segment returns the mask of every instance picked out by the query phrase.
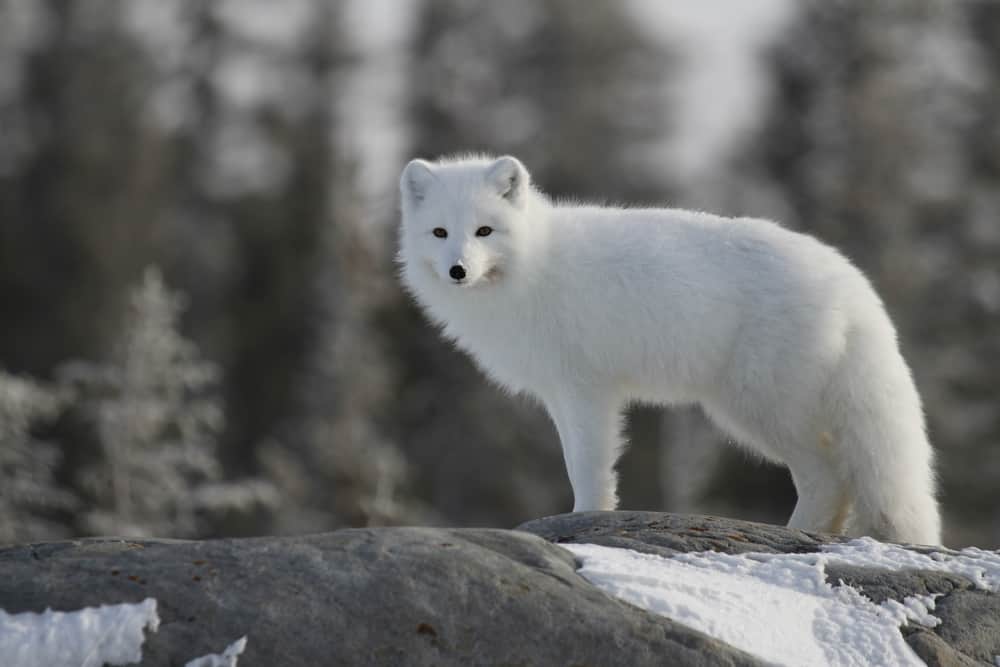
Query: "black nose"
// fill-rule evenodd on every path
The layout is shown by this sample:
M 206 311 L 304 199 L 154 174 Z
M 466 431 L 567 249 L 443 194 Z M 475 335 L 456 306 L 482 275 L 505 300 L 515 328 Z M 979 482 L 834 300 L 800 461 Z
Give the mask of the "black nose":
M 453 265 L 449 271 L 449 275 L 455 280 L 461 280 L 465 278 L 466 272 L 464 268 L 460 265 Z

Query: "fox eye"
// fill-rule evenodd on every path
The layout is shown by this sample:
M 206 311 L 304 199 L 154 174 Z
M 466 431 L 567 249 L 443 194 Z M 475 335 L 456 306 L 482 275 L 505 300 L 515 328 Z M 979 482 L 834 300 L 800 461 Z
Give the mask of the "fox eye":
M 485 237 L 490 235 L 493 231 L 492 227 L 486 226 L 481 226 L 475 231 L 476 236 L 481 237 Z
M 437 227 L 432 230 L 433 235 L 438 238 L 446 238 L 448 235 L 446 229 L 439 227 Z

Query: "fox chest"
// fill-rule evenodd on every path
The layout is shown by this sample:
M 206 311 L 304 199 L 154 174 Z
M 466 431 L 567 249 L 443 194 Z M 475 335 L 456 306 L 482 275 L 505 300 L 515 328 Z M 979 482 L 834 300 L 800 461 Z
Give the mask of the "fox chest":
M 481 369 L 502 386 L 515 392 L 527 391 L 538 394 L 548 385 L 558 381 L 567 363 L 567 352 L 571 343 L 554 327 L 546 328 L 523 312 L 479 312 L 477 318 L 456 313 L 445 322 L 445 332 L 458 346 L 472 357 Z

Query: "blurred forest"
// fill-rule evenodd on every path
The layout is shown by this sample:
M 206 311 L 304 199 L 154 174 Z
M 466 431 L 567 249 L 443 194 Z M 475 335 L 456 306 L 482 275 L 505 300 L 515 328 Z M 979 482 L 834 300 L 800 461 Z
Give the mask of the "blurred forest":
M 538 405 L 502 394 L 442 340 L 402 292 L 395 276 L 396 178 L 408 158 L 472 150 L 517 154 L 543 190 L 554 196 L 679 206 L 776 219 L 838 246 L 871 277 L 887 304 L 924 399 L 939 467 L 948 544 L 1000 547 L 1000 108 L 1000 1 L 681 2 L 548 0 L 285 0 L 0 0 L 0 543 L 99 534 L 195 537 L 301 533 L 347 526 L 406 524 L 512 526 L 527 519 L 570 510 L 571 495 L 554 429 Z M 668 411 L 638 406 L 629 412 L 630 449 L 620 464 L 624 508 L 713 513 L 783 523 L 795 501 L 788 475 L 729 446 L 695 408 Z

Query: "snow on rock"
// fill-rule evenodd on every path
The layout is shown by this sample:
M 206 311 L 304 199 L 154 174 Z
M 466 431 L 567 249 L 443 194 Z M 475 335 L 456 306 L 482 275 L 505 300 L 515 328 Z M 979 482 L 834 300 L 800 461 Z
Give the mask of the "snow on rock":
M 935 608 L 935 600 L 940 595 L 920 595 L 908 596 L 901 602 L 891 599 L 885 601 L 880 605 L 886 613 L 891 614 L 899 620 L 899 625 L 903 625 L 909 621 L 927 627 L 935 627 L 941 624 L 941 620 L 931 613 Z
M 1000 553 L 970 547 L 959 551 L 940 549 L 925 554 L 896 545 L 884 544 L 870 538 L 859 538 L 845 543 L 823 545 L 821 554 L 800 554 L 792 557 L 799 558 L 806 556 L 819 557 L 825 563 L 844 565 L 859 565 L 871 568 L 881 568 L 893 571 L 919 569 L 950 573 L 967 578 L 979 588 L 993 592 L 1000 592 Z
M 222 654 L 211 654 L 199 657 L 186 662 L 185 667 L 236 667 L 239 655 L 242 654 L 247 642 L 247 637 L 243 636 L 228 646 Z
M 732 555 L 710 552 L 684 553 L 670 558 L 589 544 L 563 544 L 583 562 L 579 573 L 598 587 L 630 603 L 668 617 L 773 663 L 788 665 L 923 665 L 897 629 L 908 622 L 934 626 L 934 596 L 910 596 L 902 602 L 890 600 L 878 606 L 848 585 L 833 586 L 826 582 L 826 565 L 852 565 L 893 570 L 922 569 L 948 572 L 967 577 L 981 588 L 996 591 L 1000 586 L 1000 555 L 976 549 L 955 552 L 941 551 L 929 555 L 864 538 L 841 544 L 825 545 L 820 553 L 783 554 L 755 553 Z
M 156 599 L 148 598 L 139 603 L 104 605 L 67 612 L 47 610 L 41 613 L 9 614 L 0 609 L 0 665 L 16 665 L 20 667 L 51 667 L 55 666 L 100 667 L 105 664 L 118 665 L 137 663 L 141 660 L 145 627 L 155 632 L 159 624 Z

